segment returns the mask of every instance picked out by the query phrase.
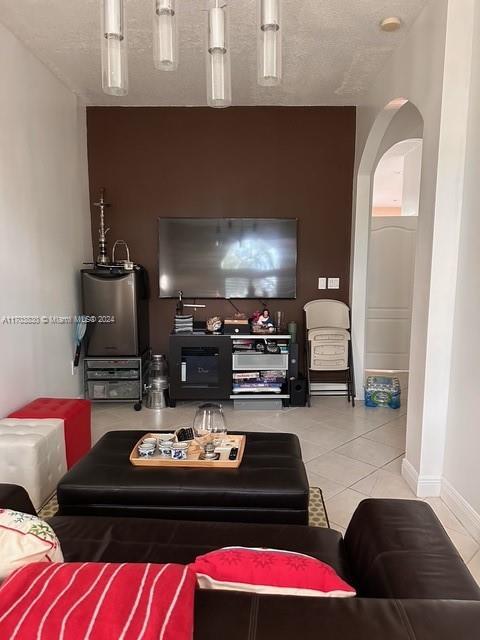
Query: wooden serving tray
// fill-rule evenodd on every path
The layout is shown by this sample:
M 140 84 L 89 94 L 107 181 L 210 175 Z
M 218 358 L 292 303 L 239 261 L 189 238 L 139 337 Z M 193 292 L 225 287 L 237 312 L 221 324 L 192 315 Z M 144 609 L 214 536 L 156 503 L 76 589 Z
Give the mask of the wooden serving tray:
M 155 437 L 159 434 L 153 433 L 145 433 L 135 445 L 131 452 L 129 459 L 132 464 L 137 466 L 152 467 L 189 468 L 208 468 L 213 469 L 238 468 L 242 462 L 246 441 L 246 435 L 227 435 L 228 440 L 235 441 L 234 447 L 238 447 L 238 452 L 236 460 L 232 461 L 228 459 L 229 451 L 221 452 L 219 460 L 199 460 L 202 449 L 192 440 L 188 452 L 188 457 L 184 460 L 175 460 L 160 456 L 157 451 L 153 456 L 147 458 L 138 456 L 137 446 L 147 437 Z

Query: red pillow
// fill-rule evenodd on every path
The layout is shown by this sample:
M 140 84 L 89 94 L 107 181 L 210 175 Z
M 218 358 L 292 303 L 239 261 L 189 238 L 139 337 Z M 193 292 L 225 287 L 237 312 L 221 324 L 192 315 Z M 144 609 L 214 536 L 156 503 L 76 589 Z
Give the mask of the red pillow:
M 191 568 L 196 573 L 199 586 L 204 589 L 235 590 L 267 594 L 297 595 L 319 597 L 351 597 L 356 595 L 355 590 L 338 576 L 332 567 L 310 556 L 288 551 L 238 547 L 230 547 L 211 552 L 197 557 Z

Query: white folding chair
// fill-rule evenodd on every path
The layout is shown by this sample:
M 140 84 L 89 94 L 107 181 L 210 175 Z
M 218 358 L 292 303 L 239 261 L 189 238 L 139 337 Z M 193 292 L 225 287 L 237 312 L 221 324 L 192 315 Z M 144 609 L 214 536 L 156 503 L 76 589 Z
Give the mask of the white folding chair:
M 311 395 L 346 395 L 355 407 L 355 392 L 350 327 L 350 309 L 345 303 L 335 300 L 323 299 L 309 302 L 304 306 L 305 318 L 305 360 L 307 364 L 307 382 L 308 406 L 311 406 Z M 345 371 L 346 392 L 328 393 L 312 389 L 312 372 Z

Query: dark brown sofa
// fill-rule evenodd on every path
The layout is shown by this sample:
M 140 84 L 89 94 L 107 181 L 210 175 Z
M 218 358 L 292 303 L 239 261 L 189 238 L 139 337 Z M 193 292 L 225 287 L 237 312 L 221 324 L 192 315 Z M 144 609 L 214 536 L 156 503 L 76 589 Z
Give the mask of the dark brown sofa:
M 289 640 L 298 636 L 305 640 L 474 640 L 480 637 L 480 590 L 428 504 L 416 501 L 368 499 L 361 503 L 351 521 L 344 539 L 336 531 L 303 526 L 173 521 L 135 518 L 114 518 L 83 516 L 57 516 L 48 520 L 58 535 L 67 561 L 150 562 L 190 562 L 200 553 L 227 545 L 262 546 L 301 551 L 331 564 L 341 576 L 356 587 L 359 597 L 347 599 L 322 599 L 298 597 L 261 596 L 232 592 L 197 592 L 195 615 L 195 640 Z M 0 506 L 35 513 L 28 497 L 22 488 L 10 485 L 0 485 Z

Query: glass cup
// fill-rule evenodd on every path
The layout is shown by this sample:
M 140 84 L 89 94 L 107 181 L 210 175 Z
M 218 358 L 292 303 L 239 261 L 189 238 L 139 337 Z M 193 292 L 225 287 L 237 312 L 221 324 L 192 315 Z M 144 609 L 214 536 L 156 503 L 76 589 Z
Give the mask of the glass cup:
M 219 446 L 218 445 L 226 434 L 227 430 L 223 410 L 221 405 L 213 403 L 207 403 L 199 406 L 194 419 L 193 427 L 196 441 L 203 450 L 203 456 L 207 459 L 216 459 L 218 456 L 214 452 L 212 447 L 208 446 L 208 450 L 206 450 L 207 445 Z

